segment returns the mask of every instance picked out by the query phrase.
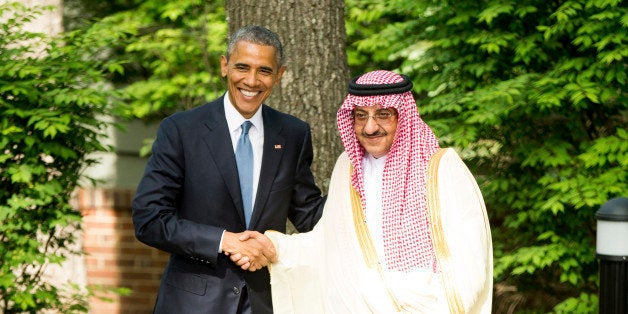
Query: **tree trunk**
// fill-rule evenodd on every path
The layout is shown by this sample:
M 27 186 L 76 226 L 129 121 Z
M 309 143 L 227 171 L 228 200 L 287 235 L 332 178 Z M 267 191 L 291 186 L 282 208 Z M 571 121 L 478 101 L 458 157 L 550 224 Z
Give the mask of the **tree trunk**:
M 308 122 L 312 128 L 314 155 L 312 169 L 319 186 L 326 194 L 332 169 L 338 156 L 342 149 L 336 126 L 336 113 L 346 95 L 346 87 L 349 77 L 346 53 L 346 36 L 344 22 L 344 0 L 299 1 L 289 0 L 254 1 L 250 0 L 227 0 L 225 6 L 230 34 L 242 26 L 257 24 L 275 31 L 281 37 L 286 58 L 286 71 L 282 78 L 280 86 L 276 87 L 267 102 L 270 106 L 298 117 Z

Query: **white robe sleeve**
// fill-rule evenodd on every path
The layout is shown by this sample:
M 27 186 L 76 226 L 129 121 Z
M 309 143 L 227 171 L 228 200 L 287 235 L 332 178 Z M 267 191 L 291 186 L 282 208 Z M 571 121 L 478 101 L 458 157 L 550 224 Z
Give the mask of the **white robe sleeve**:
M 297 313 L 323 313 L 319 290 L 321 285 L 316 267 L 313 256 L 321 256 L 315 241 L 317 233 L 316 229 L 307 233 L 288 235 L 273 231 L 269 231 L 265 233 L 271 240 L 277 249 L 278 259 L 276 263 L 268 266 L 271 274 L 272 298 L 274 313 L 282 314 Z
M 343 154 L 337 161 L 333 171 L 329 190 L 334 192 L 329 195 L 321 218 L 311 232 L 288 235 L 273 231 L 269 231 L 265 233 L 273 243 L 277 251 L 277 262 L 268 266 L 271 278 L 273 308 L 275 313 L 325 313 L 324 306 L 325 295 L 322 290 L 325 289 L 324 274 L 326 255 L 330 255 L 330 250 L 334 250 L 335 246 L 325 246 L 326 230 L 331 227 L 324 222 L 329 220 L 337 221 L 338 210 L 344 207 L 336 199 L 343 196 L 343 189 L 348 189 L 348 186 L 343 186 L 348 181 L 344 177 L 348 176 L 350 167 L 347 156 Z
M 487 213 L 481 192 L 474 178 L 464 163 L 453 149 L 446 148 L 440 150 L 431 158 L 428 171 L 430 175 L 428 181 L 428 199 L 433 240 L 439 267 L 443 280 L 451 313 L 490 313 L 492 304 L 493 272 L 493 256 L 491 235 Z

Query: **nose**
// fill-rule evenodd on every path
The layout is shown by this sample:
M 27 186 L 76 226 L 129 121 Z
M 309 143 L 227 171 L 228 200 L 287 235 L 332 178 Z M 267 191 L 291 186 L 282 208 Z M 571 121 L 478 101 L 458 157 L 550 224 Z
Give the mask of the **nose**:
M 367 119 L 367 120 L 364 125 L 363 131 L 367 134 L 373 134 L 378 132 L 380 128 L 379 124 L 378 124 L 373 116 L 369 116 Z
M 249 86 L 255 86 L 257 83 L 257 76 L 255 72 L 256 71 L 251 71 L 247 72 L 244 79 L 244 83 Z

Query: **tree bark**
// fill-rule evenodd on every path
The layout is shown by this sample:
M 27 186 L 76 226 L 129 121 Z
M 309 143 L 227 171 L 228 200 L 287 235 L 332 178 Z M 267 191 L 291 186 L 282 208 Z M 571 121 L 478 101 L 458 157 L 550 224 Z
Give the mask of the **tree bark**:
M 283 42 L 286 59 L 286 71 L 283 76 L 280 85 L 276 87 L 266 103 L 279 110 L 296 116 L 310 123 L 312 129 L 314 152 L 314 160 L 312 168 L 317 183 L 326 194 L 331 172 L 336 160 L 342 149 L 336 126 L 336 113 L 346 95 L 346 88 L 349 76 L 346 52 L 346 36 L 344 22 L 344 0 L 321 0 L 317 1 L 287 0 L 256 1 L 250 0 L 226 0 L 225 8 L 230 34 L 242 26 L 256 24 L 269 28 L 278 34 Z

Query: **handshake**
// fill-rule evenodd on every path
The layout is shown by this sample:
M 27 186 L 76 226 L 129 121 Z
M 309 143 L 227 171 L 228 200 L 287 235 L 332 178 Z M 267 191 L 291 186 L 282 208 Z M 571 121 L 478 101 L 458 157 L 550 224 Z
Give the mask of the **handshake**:
M 228 255 L 233 262 L 244 270 L 255 271 L 267 266 L 271 263 L 277 262 L 277 253 L 275 247 L 268 237 L 256 231 L 248 230 L 240 233 L 225 232 L 223 236 L 223 254 Z

